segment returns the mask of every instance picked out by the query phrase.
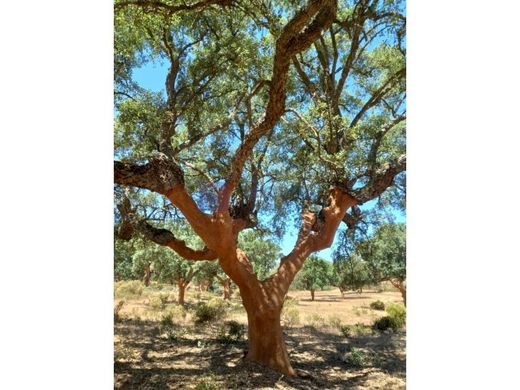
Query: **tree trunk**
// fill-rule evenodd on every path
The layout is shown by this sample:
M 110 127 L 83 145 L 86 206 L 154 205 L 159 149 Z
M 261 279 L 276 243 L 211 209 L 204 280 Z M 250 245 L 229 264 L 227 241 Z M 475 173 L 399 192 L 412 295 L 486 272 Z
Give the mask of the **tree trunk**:
M 339 287 L 339 288 L 342 298 L 345 298 L 345 290 L 341 287 Z
M 404 304 L 406 307 L 406 292 L 405 281 L 395 280 L 390 279 L 391 284 L 400 291 L 401 294 L 403 299 Z
M 224 299 L 226 300 L 230 300 L 231 298 L 231 291 L 230 286 L 231 282 L 230 279 L 227 279 L 222 282 L 222 284 L 224 292 Z
M 401 293 L 403 300 L 405 307 L 406 305 L 406 288 L 402 285 L 400 285 L 399 289 Z
M 150 284 L 151 274 L 152 273 L 151 268 L 151 264 L 149 263 L 148 262 L 145 266 L 145 275 L 143 281 L 146 287 L 147 285 L 147 288 Z
M 187 285 L 184 283 L 180 282 L 176 285 L 178 285 L 178 304 L 180 305 L 184 305 L 185 301 L 184 302 L 185 290 Z
M 313 289 L 310 290 L 311 294 L 311 300 L 314 301 L 315 297 L 315 290 Z
M 260 363 L 289 376 L 295 376 L 296 374 L 290 363 L 285 343 L 283 338 L 282 327 L 280 321 L 280 315 L 281 309 L 277 309 L 266 311 L 258 310 L 261 304 L 259 303 L 252 308 L 246 308 L 248 319 L 248 328 L 249 350 L 246 357 L 249 360 Z

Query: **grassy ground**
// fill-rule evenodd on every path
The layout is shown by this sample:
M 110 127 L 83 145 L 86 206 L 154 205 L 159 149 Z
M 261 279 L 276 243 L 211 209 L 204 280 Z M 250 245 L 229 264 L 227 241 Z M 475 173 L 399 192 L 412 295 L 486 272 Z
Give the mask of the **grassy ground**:
M 292 365 L 305 377 L 289 378 L 242 359 L 247 348 L 246 316 L 238 298 L 234 297 L 226 312 L 225 318 L 206 325 L 195 326 L 194 322 L 196 303 L 215 298 L 216 294 L 188 291 L 186 297 L 187 314 L 183 320 L 179 315 L 169 327 L 160 324 L 164 310 L 159 303 L 161 295 L 167 305 L 175 302 L 175 294 L 169 286 L 146 289 L 140 297 L 126 298 L 115 324 L 115 389 L 366 389 L 405 389 L 405 330 L 383 333 L 372 331 L 369 325 L 376 319 L 383 316 L 386 312 L 370 309 L 369 304 L 377 299 L 386 303 L 401 302 L 399 293 L 392 291 L 381 292 L 365 291 L 361 294 L 350 293 L 343 298 L 338 290 L 318 291 L 314 302 L 310 301 L 310 292 L 293 291 L 288 294 L 294 298 L 289 315 L 284 317 L 285 328 L 284 332 Z M 226 337 L 228 329 L 225 324 L 232 320 L 243 325 L 243 334 L 236 338 Z M 358 324 L 350 327 L 347 338 L 342 331 L 342 326 Z

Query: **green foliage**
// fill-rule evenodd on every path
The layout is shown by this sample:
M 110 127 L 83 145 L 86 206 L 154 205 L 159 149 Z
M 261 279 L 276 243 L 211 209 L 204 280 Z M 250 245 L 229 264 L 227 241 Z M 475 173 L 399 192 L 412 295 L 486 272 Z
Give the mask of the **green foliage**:
M 144 284 L 140 281 L 121 281 L 115 283 L 115 298 L 137 298 L 141 296 L 144 290 Z
M 374 276 L 377 281 L 381 281 L 393 279 L 401 283 L 405 281 L 406 277 L 406 228 L 404 224 L 383 224 L 379 228 L 371 238 L 363 241 L 358 244 L 357 251 L 368 263 Z
M 388 314 L 393 320 L 396 325 L 397 329 L 405 325 L 406 321 L 406 308 L 404 305 L 398 304 L 390 304 L 386 306 L 386 311 Z
M 373 326 L 374 329 L 380 331 L 384 331 L 388 329 L 395 329 L 396 325 L 392 318 L 388 316 L 384 316 L 374 321 Z
M 255 272 L 259 280 L 264 280 L 272 273 L 281 255 L 281 250 L 280 246 L 266 236 L 262 231 L 255 230 L 242 231 L 239 237 L 239 245 L 247 254 L 252 264 L 254 272 Z
M 164 310 L 161 317 L 161 326 L 165 327 L 171 325 L 176 321 L 180 321 L 186 318 L 186 309 L 181 305 L 172 304 L 167 306 Z
M 301 270 L 297 275 L 293 283 L 296 288 L 308 290 L 315 290 L 320 289 L 330 284 L 332 273 L 332 268 L 330 263 L 316 256 L 310 256 L 305 262 Z
M 345 291 L 349 290 L 358 291 L 367 285 L 371 283 L 373 279 L 369 268 L 368 264 L 355 253 L 354 253 L 345 259 L 337 259 L 334 263 L 333 279 L 336 286 L 340 287 Z
M 210 373 L 206 375 L 201 379 L 200 379 L 195 388 L 195 390 L 220 390 L 224 388 L 218 383 L 218 382 L 215 374 L 210 372 Z
M 202 302 L 198 304 L 195 313 L 195 322 L 197 325 L 204 324 L 212 322 L 217 321 L 225 317 L 227 313 L 228 305 L 225 301 L 219 298 L 213 298 L 206 303 Z
M 380 366 L 380 360 L 378 355 L 374 353 L 364 351 L 360 349 L 356 348 L 351 348 L 351 350 L 343 355 L 342 360 L 351 367 L 358 368 L 368 367 L 373 366 Z
M 154 295 L 149 297 L 149 305 L 155 310 L 162 310 L 164 307 L 165 306 L 163 302 L 159 296 Z
M 370 332 L 370 328 L 362 323 L 358 323 L 354 325 L 344 325 L 340 326 L 339 330 L 345 337 L 350 338 L 348 337 L 359 336 L 364 335 Z
M 388 329 L 397 330 L 401 328 L 405 325 L 406 319 L 406 309 L 404 305 L 395 304 L 387 305 L 386 309 L 388 316 L 383 317 L 375 321 L 373 325 L 374 329 L 381 331 L 384 331 Z
M 236 321 L 233 320 L 225 322 L 221 328 L 217 337 L 217 341 L 223 344 L 230 344 L 241 340 L 245 333 L 245 326 Z
M 384 302 L 383 302 L 379 300 L 375 301 L 370 303 L 370 308 L 376 310 L 385 310 L 385 306 Z

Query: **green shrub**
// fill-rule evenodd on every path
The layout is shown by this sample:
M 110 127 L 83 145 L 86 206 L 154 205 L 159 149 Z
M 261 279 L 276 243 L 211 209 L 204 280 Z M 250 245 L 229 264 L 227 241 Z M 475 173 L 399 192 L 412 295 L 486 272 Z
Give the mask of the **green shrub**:
M 339 330 L 344 336 L 348 338 L 348 337 L 364 335 L 368 333 L 370 333 L 370 328 L 362 323 L 358 323 L 354 325 L 346 325 L 340 326 Z
M 174 304 L 169 304 L 165 309 L 162 314 L 161 321 L 161 325 L 164 327 L 172 324 L 176 321 L 183 320 L 186 316 L 186 309 L 182 305 Z
M 365 354 L 361 350 L 354 348 L 352 348 L 352 350 L 344 355 L 344 362 L 353 367 L 363 367 L 365 364 L 366 358 Z
M 384 302 L 383 302 L 379 300 L 375 301 L 370 303 L 370 308 L 376 310 L 385 310 L 385 306 Z
M 290 327 L 291 327 L 300 323 L 300 315 L 299 311 L 296 306 L 290 305 L 286 307 L 284 304 L 283 310 L 282 308 L 281 318 L 283 326 Z
M 400 328 L 404 326 L 406 322 L 406 309 L 404 305 L 398 304 L 391 304 L 386 307 L 386 311 L 388 314 L 390 318 L 392 318 L 396 328 L 394 329 Z
M 245 332 L 245 326 L 236 321 L 232 320 L 225 323 L 223 327 L 221 328 L 217 339 L 220 343 L 224 344 L 228 344 L 241 340 Z
M 166 334 L 167 339 L 172 342 L 174 342 L 178 340 L 183 336 L 188 333 L 186 328 L 182 327 L 175 328 L 170 325 L 166 326 L 163 330 Z
M 169 296 L 169 293 L 160 293 L 159 295 L 159 299 L 160 299 L 163 306 L 163 307 L 167 304 Z
M 195 324 L 202 324 L 211 322 L 219 320 L 225 317 L 229 305 L 222 299 L 218 298 L 214 298 L 205 303 L 199 303 L 196 309 L 195 314 Z
M 405 325 L 406 321 L 406 309 L 404 305 L 396 304 L 390 304 L 386 307 L 386 311 L 388 314 L 388 316 L 383 317 L 375 321 L 373 325 L 374 329 L 381 331 L 384 331 L 388 329 L 397 330 L 401 328 Z
M 344 354 L 342 360 L 350 366 L 353 367 L 359 368 L 373 366 L 380 366 L 380 359 L 378 355 L 374 353 L 366 352 L 356 348 L 352 348 L 350 351 Z
M 351 337 L 353 333 L 352 328 L 350 325 L 341 325 L 339 329 L 342 334 L 346 337 Z
M 149 299 L 149 305 L 155 310 L 161 310 L 164 308 L 164 304 L 163 303 L 159 296 L 151 296 Z
M 374 329 L 380 331 L 384 331 L 388 329 L 394 329 L 395 327 L 394 321 L 393 321 L 391 317 L 387 316 L 385 316 L 374 321 L 373 326 Z
M 121 281 L 115 283 L 115 298 L 136 298 L 141 296 L 145 287 L 141 281 Z
M 205 377 L 200 380 L 197 384 L 195 388 L 195 390 L 221 390 L 222 388 L 218 383 L 214 374 L 210 373 Z

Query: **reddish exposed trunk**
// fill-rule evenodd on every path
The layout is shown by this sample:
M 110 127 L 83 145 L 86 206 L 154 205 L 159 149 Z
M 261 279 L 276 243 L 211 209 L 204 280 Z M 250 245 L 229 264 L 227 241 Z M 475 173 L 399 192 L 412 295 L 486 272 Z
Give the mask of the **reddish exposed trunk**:
M 315 297 L 315 290 L 313 289 L 310 290 L 311 294 L 311 300 L 314 301 Z
M 248 316 L 248 329 L 249 349 L 246 358 L 249 360 L 260 363 L 291 377 L 297 374 L 291 365 L 284 340 L 280 320 L 281 307 L 271 305 L 267 306 L 258 296 L 252 296 L 246 299 L 243 295 L 243 300 Z

